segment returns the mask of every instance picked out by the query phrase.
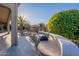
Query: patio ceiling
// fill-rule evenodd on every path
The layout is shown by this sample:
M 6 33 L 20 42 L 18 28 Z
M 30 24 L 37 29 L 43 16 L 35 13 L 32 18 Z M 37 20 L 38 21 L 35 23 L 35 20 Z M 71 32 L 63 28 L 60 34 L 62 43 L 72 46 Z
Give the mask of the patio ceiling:
M 2 5 L 0 5 L 0 24 L 7 24 L 8 21 L 10 16 L 11 10 L 9 8 Z

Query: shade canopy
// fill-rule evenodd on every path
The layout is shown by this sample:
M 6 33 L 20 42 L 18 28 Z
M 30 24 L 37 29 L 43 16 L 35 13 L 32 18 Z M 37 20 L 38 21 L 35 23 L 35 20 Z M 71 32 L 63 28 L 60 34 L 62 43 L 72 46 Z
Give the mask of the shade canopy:
M 9 20 L 11 11 L 10 8 L 0 5 L 0 24 L 7 24 L 7 23 Z

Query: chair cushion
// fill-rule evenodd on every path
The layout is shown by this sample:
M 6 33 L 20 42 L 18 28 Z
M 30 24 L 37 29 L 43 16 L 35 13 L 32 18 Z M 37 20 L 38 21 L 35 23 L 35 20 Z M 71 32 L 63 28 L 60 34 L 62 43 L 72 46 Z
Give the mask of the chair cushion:
M 40 37 L 40 41 L 48 41 L 48 37 L 46 37 L 45 35 Z

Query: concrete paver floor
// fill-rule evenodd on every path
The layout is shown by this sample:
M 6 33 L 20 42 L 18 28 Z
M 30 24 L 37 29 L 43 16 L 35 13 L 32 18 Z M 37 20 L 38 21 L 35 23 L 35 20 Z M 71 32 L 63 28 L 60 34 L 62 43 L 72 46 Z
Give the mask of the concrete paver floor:
M 27 37 L 23 36 L 24 37 L 18 37 L 18 45 L 17 46 L 9 47 L 9 48 L 5 50 L 5 49 L 0 51 L 0 55 L 2 56 L 6 55 L 4 56 L 36 56 L 37 55 L 36 52 L 34 45 L 31 41 L 32 40 L 28 40 L 31 38 Z M 1 48 L 1 47 L 0 46 L 0 48 Z

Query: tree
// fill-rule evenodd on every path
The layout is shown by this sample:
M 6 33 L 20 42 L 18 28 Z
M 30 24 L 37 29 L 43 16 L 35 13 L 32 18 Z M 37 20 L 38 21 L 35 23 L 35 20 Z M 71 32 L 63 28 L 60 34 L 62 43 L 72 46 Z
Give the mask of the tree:
M 25 28 L 28 32 L 29 31 L 31 30 L 31 24 L 30 24 L 27 22 L 26 21 Z
M 70 39 L 79 39 L 79 10 L 67 10 L 65 11 L 64 11 L 57 13 L 51 17 L 48 23 L 48 30 L 49 32 L 61 35 Z
M 29 21 L 25 20 L 26 19 L 22 16 L 19 16 L 18 19 L 18 26 L 21 33 L 23 36 L 23 30 L 26 29 L 28 31 L 30 31 L 31 25 Z
M 18 17 L 18 26 L 21 33 L 23 36 L 23 30 L 25 26 L 26 22 L 24 18 L 25 17 L 19 16 Z

